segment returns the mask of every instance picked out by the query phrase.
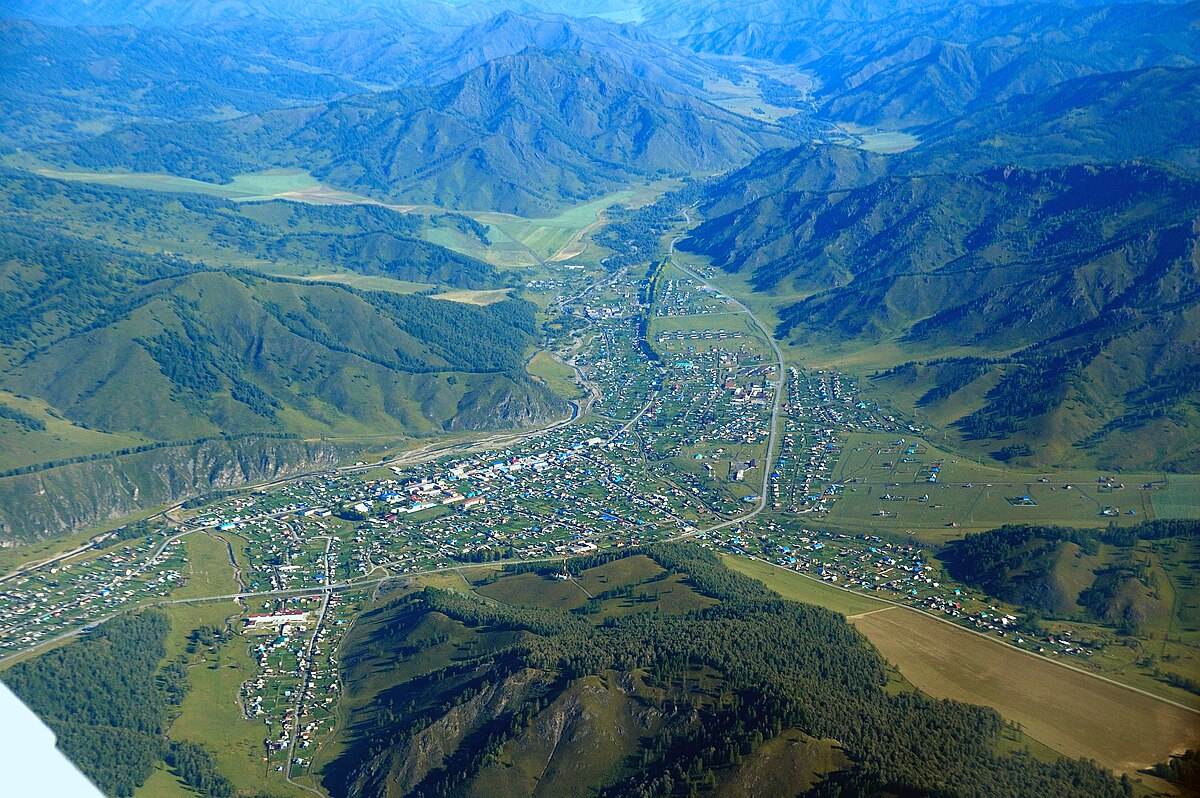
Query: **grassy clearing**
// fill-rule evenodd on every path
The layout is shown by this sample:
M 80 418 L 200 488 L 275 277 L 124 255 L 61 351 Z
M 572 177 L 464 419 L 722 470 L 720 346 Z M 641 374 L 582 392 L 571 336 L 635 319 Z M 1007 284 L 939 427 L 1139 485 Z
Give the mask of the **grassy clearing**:
M 187 583 L 172 594 L 172 598 L 186 598 L 224 595 L 237 592 L 238 587 L 229 558 L 229 551 L 226 543 L 206 534 L 200 533 L 192 533 L 183 538 L 188 558 L 183 574 Z
M 500 567 L 481 566 L 480 568 L 467 571 L 449 571 L 426 574 L 412 577 L 418 588 L 431 587 L 464 591 L 470 589 L 471 581 L 484 578 Z
M 505 300 L 510 297 L 510 289 L 474 290 L 454 290 L 432 295 L 431 298 L 478 306 L 484 306 Z
M 634 555 L 583 571 L 579 575 L 579 582 L 589 593 L 596 594 L 633 584 L 653 579 L 664 573 L 664 569 L 653 560 L 645 555 Z
M 72 550 L 85 543 L 94 535 L 95 531 L 86 531 L 31 544 L 0 548 L 0 574 L 6 574 L 28 564 L 37 563 L 61 553 Z
M 305 170 L 281 169 L 237 175 L 227 184 L 212 183 L 160 173 L 109 173 L 63 170 L 42 166 L 31 169 L 37 174 L 51 178 L 95 183 L 134 189 L 148 189 L 158 191 L 199 193 L 231 199 L 253 200 L 267 199 L 298 192 L 312 192 L 325 187 Z
M 1087 757 L 1120 772 L 1132 772 L 1200 743 L 1200 715 L 1086 675 L 909 610 L 894 608 L 854 618 L 852 622 L 916 687 L 933 696 L 992 706 L 1006 718 L 1020 723 L 1025 734 L 1070 757 Z
M 500 748 L 496 762 L 481 771 L 478 782 L 464 794 L 472 798 L 487 798 L 498 795 L 542 795 L 585 796 L 594 792 L 580 786 L 603 783 L 620 771 L 612 764 L 637 754 L 640 733 L 644 730 L 636 721 L 639 706 L 634 698 L 615 686 L 616 677 L 589 675 L 579 680 L 558 697 L 547 714 L 570 716 L 578 706 L 586 716 L 594 719 L 598 734 L 560 736 L 546 720 L 537 721 Z
M 849 592 L 794 572 L 760 561 L 732 555 L 724 555 L 722 559 L 726 567 L 764 583 L 770 589 L 778 593 L 786 599 L 820 606 L 848 616 L 879 610 L 890 605 L 865 596 Z
M 906 151 L 915 147 L 920 143 L 920 139 L 913 134 L 900 131 L 887 131 L 876 128 L 868 128 L 850 123 L 840 123 L 839 127 L 851 136 L 851 143 L 865 150 L 883 154 L 892 154 Z
M 381 276 L 367 275 L 351 272 L 310 273 L 301 275 L 276 272 L 269 272 L 282 276 L 314 282 L 327 282 L 345 285 L 361 290 L 376 291 L 384 291 L 403 294 L 411 294 L 434 288 L 433 284 L 404 281 Z
M 763 122 L 774 123 L 785 117 L 796 114 L 798 109 L 790 107 L 773 105 L 765 100 L 757 81 L 752 79 L 746 80 L 740 83 L 735 83 L 723 77 L 705 82 L 705 89 L 714 104 L 733 113 Z
M 25 414 L 43 423 L 45 430 L 29 429 L 13 421 L 0 418 L 0 471 L 28 466 L 71 457 L 104 453 L 145 444 L 149 441 L 142 436 L 99 432 L 81 427 L 56 415 L 46 403 L 40 400 L 18 396 L 6 391 L 0 391 L 0 404 Z
M 245 790 L 258 791 L 275 796 L 299 797 L 307 793 L 289 785 L 267 770 L 261 743 L 268 731 L 259 724 L 244 718 L 238 698 L 242 683 L 258 674 L 257 664 L 250 657 L 243 638 L 235 637 L 215 654 L 205 654 L 189 671 L 190 690 L 167 732 L 172 740 L 191 740 L 204 745 L 215 757 L 219 771 Z M 232 601 L 173 605 L 163 608 L 171 621 L 171 631 L 166 641 L 167 659 L 173 659 L 184 653 L 189 632 L 203 626 L 222 627 L 226 619 L 243 611 L 238 604 Z M 172 798 L 191 794 L 164 767 L 137 793 L 137 798 Z M 217 553 L 228 563 L 228 555 L 223 543 L 206 536 L 188 536 L 209 542 L 189 546 L 190 565 L 218 560 Z
M 664 615 L 679 615 L 712 606 L 718 603 L 715 599 L 702 595 L 692 588 L 684 574 L 673 574 L 664 578 L 641 582 L 634 587 L 630 596 L 609 599 L 603 602 L 598 613 L 589 617 L 598 624 L 610 617 L 623 617 L 652 611 Z
M 489 213 L 470 214 L 478 220 L 501 230 L 511 239 L 518 242 L 542 259 L 552 259 L 565 248 L 573 244 L 580 233 L 598 222 L 603 211 L 615 204 L 630 200 L 634 195 L 633 190 L 624 190 L 569 208 L 554 218 L 528 219 L 503 214 Z
M 172 774 L 164 762 L 159 762 L 154 771 L 144 784 L 134 794 L 133 798 L 197 798 L 200 794 L 187 787 L 179 778 Z
M 555 393 L 567 399 L 572 399 L 584 396 L 586 392 L 579 388 L 574 370 L 553 355 L 543 350 L 536 353 L 526 366 L 526 371 L 536 379 L 540 380 Z
M 587 596 L 578 584 L 571 580 L 561 580 L 531 572 L 503 577 L 491 584 L 478 586 L 474 589 L 480 594 L 508 604 L 541 606 L 562 609 L 572 609 L 585 605 Z
M 245 719 L 238 699 L 242 683 L 257 674 L 257 664 L 250 658 L 242 638 L 237 638 L 224 646 L 215 658 L 209 657 L 206 663 L 192 668 L 189 674 L 191 689 L 169 731 L 171 739 L 196 741 L 205 745 L 215 757 L 219 770 L 242 789 L 282 796 L 301 796 L 307 793 L 284 782 L 276 774 L 268 772 L 262 741 L 269 733 L 264 725 Z M 231 605 L 212 605 L 227 610 Z
M 780 734 L 753 751 L 731 777 L 722 782 L 718 791 L 720 795 L 736 798 L 755 798 L 766 795 L 793 795 L 811 788 L 822 775 L 845 767 L 851 763 L 835 740 L 818 740 L 796 729 L 786 729 Z

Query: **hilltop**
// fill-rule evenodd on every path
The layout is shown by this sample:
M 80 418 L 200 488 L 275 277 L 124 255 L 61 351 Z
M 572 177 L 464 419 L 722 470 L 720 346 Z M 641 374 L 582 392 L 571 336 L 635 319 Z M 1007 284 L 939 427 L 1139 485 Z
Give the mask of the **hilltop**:
M 555 580 L 559 565 L 508 568 L 464 591 L 428 589 L 395 599 L 364 614 L 343 646 L 349 716 L 337 754 L 324 768 L 325 785 L 335 794 L 398 796 L 511 794 L 649 796 L 695 793 L 750 795 L 816 787 L 816 794 L 921 794 L 936 788 L 960 794 L 1025 795 L 1037 787 L 1061 795 L 1120 795 L 1118 782 L 1086 763 L 1061 760 L 1055 765 L 995 752 L 1002 722 L 992 710 L 885 690 L 884 661 L 840 615 L 813 606 L 783 601 L 759 582 L 726 569 L 712 553 L 692 544 L 662 544 L 620 555 L 597 556 L 573 562 L 576 584 Z M 935 756 L 940 763 L 935 776 L 927 764 Z M 579 586 L 588 585 L 596 598 L 588 600 Z

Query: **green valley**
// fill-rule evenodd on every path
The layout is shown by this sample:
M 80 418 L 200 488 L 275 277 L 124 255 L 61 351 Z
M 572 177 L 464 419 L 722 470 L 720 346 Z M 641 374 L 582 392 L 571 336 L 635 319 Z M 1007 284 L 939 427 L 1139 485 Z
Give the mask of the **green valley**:
M 9 0 L 0 14 L 0 466 L 0 681 L 33 711 L 8 723 L 20 743 L 50 740 L 103 794 L 125 798 L 508 798 L 784 798 L 1188 798 L 1200 789 L 1200 142 L 1200 1 L 700 0 Z M 0 794 L 57 794 L 57 768 L 0 744 Z

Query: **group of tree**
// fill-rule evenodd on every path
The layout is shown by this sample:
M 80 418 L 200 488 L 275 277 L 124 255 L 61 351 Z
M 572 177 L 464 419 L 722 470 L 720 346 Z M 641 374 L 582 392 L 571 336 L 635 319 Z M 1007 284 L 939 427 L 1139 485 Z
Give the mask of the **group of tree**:
M 459 592 L 429 589 L 397 604 L 407 623 L 420 624 L 422 617 L 448 617 L 468 628 L 511 635 L 511 645 L 454 661 L 386 694 L 393 723 L 373 726 L 356 763 L 341 763 L 355 776 L 354 787 L 370 793 L 386 776 L 388 751 L 403 749 L 448 710 L 428 695 L 501 682 L 517 673 L 544 673 L 548 691 L 539 699 L 547 705 L 580 678 L 605 673 L 639 673 L 658 691 L 655 706 L 670 722 L 643 743 L 639 761 L 618 764 L 610 781 L 593 786 L 605 797 L 711 794 L 718 783 L 760 745 L 788 728 L 841 742 L 853 763 L 817 788 L 820 795 L 936 794 L 971 796 L 1129 796 L 1129 788 L 1091 763 L 1064 759 L 1049 764 L 1026 756 L 996 753 L 1003 722 L 993 710 L 909 693 L 889 694 L 884 661 L 840 615 L 817 607 L 785 601 L 758 582 L 727 570 L 712 553 L 691 544 L 659 544 L 636 551 L 650 556 L 670 574 L 682 575 L 692 588 L 719 603 L 681 615 L 648 610 L 600 618 L 549 607 L 507 605 Z M 412 792 L 424 796 L 452 795 L 495 758 L 490 756 L 532 723 L 538 712 L 512 710 L 476 732 L 477 747 L 451 754 L 453 765 L 431 772 Z M 699 690 L 699 677 L 707 672 L 719 685 L 715 693 Z M 511 566 L 511 570 L 558 571 L 554 563 Z M 588 568 L 612 558 L 599 554 L 575 565 Z

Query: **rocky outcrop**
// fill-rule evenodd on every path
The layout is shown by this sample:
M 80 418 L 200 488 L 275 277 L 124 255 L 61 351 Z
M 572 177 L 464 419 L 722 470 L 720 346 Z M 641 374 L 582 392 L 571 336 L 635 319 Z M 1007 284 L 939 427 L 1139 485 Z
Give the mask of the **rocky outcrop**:
M 254 437 L 238 439 L 219 439 L 190 445 L 168 446 L 131 454 L 76 463 L 0 479 L 0 545 L 16 545 L 76 532 L 150 508 L 174 503 L 215 490 L 233 488 L 260 481 L 289 476 L 336 464 L 344 451 L 329 444 L 291 439 Z

